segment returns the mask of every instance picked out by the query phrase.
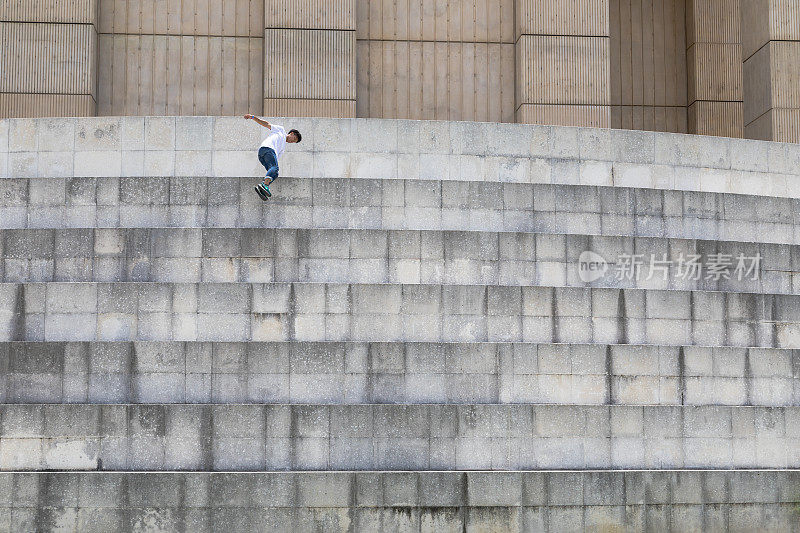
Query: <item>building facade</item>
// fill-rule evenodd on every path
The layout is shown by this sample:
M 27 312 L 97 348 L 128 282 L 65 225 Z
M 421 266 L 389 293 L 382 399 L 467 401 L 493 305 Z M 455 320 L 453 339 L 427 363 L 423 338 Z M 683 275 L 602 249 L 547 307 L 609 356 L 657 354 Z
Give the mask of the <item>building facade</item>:
M 123 115 L 228 115 L 250 113 L 271 115 L 465 120 L 576 125 L 693 133 L 793 142 L 800 140 L 800 0 L 380 0 L 0 0 L 0 117 Z

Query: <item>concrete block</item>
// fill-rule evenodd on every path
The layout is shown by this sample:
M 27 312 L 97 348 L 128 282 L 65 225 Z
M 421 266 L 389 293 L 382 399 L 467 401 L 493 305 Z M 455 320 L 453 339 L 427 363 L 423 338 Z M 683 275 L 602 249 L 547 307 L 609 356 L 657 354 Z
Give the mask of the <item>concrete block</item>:
M 36 177 L 69 177 L 73 175 L 73 152 L 40 152 L 38 156 L 38 163 L 36 173 Z
M 75 120 L 66 118 L 51 118 L 38 121 L 38 128 L 36 128 L 38 137 L 36 146 L 40 152 L 61 152 L 72 151 L 74 148 L 74 132 Z
M 66 313 L 93 312 L 97 310 L 97 286 L 93 284 L 81 284 L 60 283 L 48 285 L 47 290 L 46 308 L 48 313 Z
M 120 140 L 119 144 L 122 151 L 142 151 L 145 147 L 145 117 L 120 117 L 120 131 L 119 136 Z
M 284 153 L 282 160 L 283 176 L 306 177 L 314 176 L 314 153 L 289 151 Z
M 8 119 L 0 120 L 0 152 L 8 152 L 9 146 L 9 125 L 10 121 Z
M 7 121 L 6 139 L 7 141 L 7 151 L 12 152 L 30 152 L 39 150 L 38 141 L 38 129 L 41 121 L 27 119 L 11 119 Z
M 175 149 L 196 151 L 213 149 L 213 127 L 214 119 L 210 117 L 175 117 Z M 159 145 L 161 149 L 168 149 L 170 123 L 149 123 L 148 140 Z
M 264 171 L 263 167 L 258 161 L 256 151 L 229 151 L 215 150 L 212 155 L 212 169 L 214 177 L 263 177 Z
M 350 168 L 351 158 L 349 153 L 335 151 L 316 152 L 313 157 L 313 172 L 310 177 L 315 178 L 337 178 L 350 177 Z
M 551 160 L 550 175 L 551 182 L 555 184 L 567 184 L 576 185 L 580 183 L 580 173 L 581 165 L 577 160 L 565 159 L 557 159 Z
M 10 439 L 4 438 L 0 440 L 0 467 L 4 470 L 34 470 L 41 469 L 43 465 L 42 456 L 42 440 L 38 438 L 16 438 Z
M 493 473 L 469 473 L 467 477 L 467 496 L 470 506 L 477 507 L 504 507 L 508 506 L 515 507 L 520 505 L 522 501 L 522 473 L 501 473 L 497 475 Z
M 225 284 L 201 284 L 199 288 L 198 311 L 201 313 L 242 313 L 247 312 L 250 308 L 250 286 L 239 284 L 232 286 Z
M 172 173 L 167 173 L 170 169 L 168 159 L 161 156 L 157 157 L 162 161 L 156 161 L 153 156 L 147 155 L 153 165 L 158 164 L 167 177 L 173 175 L 179 176 L 204 177 L 211 175 L 212 171 L 212 152 L 207 150 L 185 150 L 175 152 L 174 159 L 174 169 Z
M 448 123 L 439 121 L 422 121 L 418 123 L 418 150 L 422 153 L 435 153 L 446 154 L 451 152 L 450 133 L 450 126 Z
M 121 151 L 82 151 L 80 152 L 75 152 L 73 168 L 75 176 L 100 177 L 113 177 L 121 175 L 122 163 Z
M 257 313 L 287 313 L 290 305 L 291 289 L 291 285 L 285 284 L 261 284 L 252 286 L 252 312 Z
M 663 162 L 659 160 L 654 160 L 656 149 L 656 139 L 660 140 L 669 134 L 659 134 L 657 135 L 652 132 L 646 132 L 622 130 L 614 130 L 611 136 L 615 159 L 616 161 L 633 163 L 659 163 Z
M 237 117 L 215 117 L 213 127 L 213 136 L 214 150 L 255 150 L 260 144 L 263 138 L 263 128 L 253 123 L 236 116 Z
M 315 120 L 313 127 L 313 149 L 318 152 L 324 152 L 328 151 L 337 152 L 349 152 L 352 140 L 352 135 L 353 121 L 347 120 L 321 118 Z
M 171 150 L 149 150 L 144 152 L 144 171 L 146 176 L 152 176 L 167 177 L 175 175 L 175 160 L 176 152 Z
M 350 171 L 349 176 L 354 178 L 358 177 L 376 179 L 395 179 L 397 175 L 398 162 L 397 157 L 394 153 L 389 154 L 377 153 L 350 153 Z
M 586 185 L 608 186 L 613 185 L 612 163 L 593 161 L 585 161 L 580 164 L 579 175 L 579 183 Z
M 121 148 L 120 141 L 122 126 L 122 119 L 118 117 L 98 117 L 96 118 L 83 118 L 75 120 L 75 138 L 74 145 L 76 151 L 93 151 L 118 150 Z
M 222 341 L 236 341 L 249 340 L 252 335 L 252 330 L 255 325 L 251 323 L 249 314 L 239 313 L 201 313 L 197 315 L 197 340 Z
M 7 155 L 7 175 L 11 178 L 31 178 L 39 176 L 38 163 L 38 156 L 36 152 L 12 152 Z
M 386 123 L 378 122 L 366 119 L 356 119 L 351 121 L 351 134 L 358 142 L 360 149 L 365 152 L 396 152 L 398 149 L 398 123 Z

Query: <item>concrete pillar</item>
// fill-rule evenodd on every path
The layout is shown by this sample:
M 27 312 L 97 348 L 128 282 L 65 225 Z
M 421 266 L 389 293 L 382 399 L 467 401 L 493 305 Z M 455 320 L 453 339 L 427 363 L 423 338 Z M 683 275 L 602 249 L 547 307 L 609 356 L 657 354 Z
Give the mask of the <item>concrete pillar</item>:
M 268 116 L 309 116 L 354 117 L 356 108 L 356 61 L 355 0 L 265 0 L 264 59 L 264 114 Z
M 239 115 L 247 113 L 261 114 L 263 93 L 263 0 L 99 0 L 98 115 Z
M 686 11 L 686 43 L 688 113 L 688 132 L 720 136 L 742 137 L 744 132 L 743 112 L 742 52 L 740 30 L 739 0 L 687 0 Z
M 800 0 L 745 0 L 741 4 L 742 36 L 744 64 L 744 135 L 748 138 L 799 143 L 800 139 L 800 59 Z
M 686 90 L 685 29 L 686 21 L 684 0 L 609 0 L 611 111 L 611 128 L 679 132 L 686 132 L 687 113 Z
M 357 116 L 364 117 L 515 122 L 515 17 L 514 0 L 357 0 Z
M 0 117 L 73 116 L 92 116 L 96 111 L 97 0 L 0 0 Z
M 517 0 L 516 58 L 516 122 L 609 127 L 610 123 L 610 64 L 608 0 L 577 0 L 573 2 L 558 0 Z

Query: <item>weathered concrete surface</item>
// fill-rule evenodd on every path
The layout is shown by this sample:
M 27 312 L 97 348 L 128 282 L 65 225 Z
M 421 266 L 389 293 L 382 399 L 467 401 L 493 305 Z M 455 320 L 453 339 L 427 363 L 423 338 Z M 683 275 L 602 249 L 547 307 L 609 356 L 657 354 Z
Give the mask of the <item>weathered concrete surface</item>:
M 371 179 L 337 179 L 283 178 L 275 185 L 276 195 L 266 204 L 253 191 L 254 178 L 131 178 L 0 179 L 0 228 L 141 228 L 145 227 L 332 228 L 539 232 L 585 235 L 638 236 L 800 244 L 800 199 L 601 186 Z
M 0 284 L 0 341 L 178 340 L 183 341 L 341 341 L 605 343 L 800 348 L 800 295 L 642 289 L 467 285 L 270 283 L 76 283 Z
M 532 531 L 626 531 L 639 532 L 682 531 L 796 531 L 797 523 L 796 507 L 800 497 L 798 471 L 640 471 L 597 471 L 593 472 L 464 472 L 265 473 L 247 474 L 225 473 L 80 473 L 0 474 L 0 531 L 49 531 L 65 529 L 92 532 L 154 530 L 184 532 L 260 532 L 266 530 L 292 533 L 298 531 L 418 531 L 426 533 L 496 530 L 515 532 Z
M 800 351 L 748 348 L 675 347 L 644 345 L 485 343 L 384 343 L 318 342 L 263 343 L 130 342 L 62 343 L 14 342 L 0 344 L 0 401 L 7 403 L 309 403 L 332 404 L 390 403 L 527 403 L 657 405 L 716 405 L 800 406 Z
M 691 406 L 484 405 L 240 405 L 231 403 L 223 405 L 5 405 L 0 434 L 0 470 L 181 470 L 248 471 L 271 470 L 490 470 L 692 468 L 800 468 L 800 407 Z
M 298 282 L 463 284 L 640 288 L 800 294 L 800 246 L 691 239 L 595 236 L 549 233 L 469 231 L 219 228 L 73 228 L 0 230 L 0 281 L 11 282 L 212 282 Z M 681 275 L 680 261 L 696 254 L 704 264 L 719 253 L 730 258 L 726 274 L 715 279 L 703 271 L 694 276 Z M 581 279 L 579 268 L 580 255 L 588 249 L 607 259 L 609 271 L 599 279 L 588 283 Z M 749 258 L 761 256 L 752 272 L 736 274 L 739 255 Z M 623 261 L 637 254 L 642 276 L 626 275 Z M 664 272 L 650 266 L 666 260 L 670 262 Z
M 339 529 L 352 530 L 712 530 L 793 529 L 798 474 L 779 470 L 800 467 L 800 364 L 795 349 L 800 349 L 800 193 L 796 187 L 800 157 L 797 145 L 614 130 L 438 122 L 303 119 L 286 123 L 303 130 L 305 143 L 288 149 L 273 201 L 262 203 L 251 190 L 261 171 L 254 154 L 264 131 L 238 118 L 128 118 L 0 122 L 0 470 L 76 470 L 81 474 L 0 474 L 0 529 L 163 530 Z M 576 264 L 585 249 L 602 254 L 613 265 L 621 253 L 762 255 L 758 279 L 604 278 L 584 285 Z M 720 472 L 637 472 L 641 469 L 712 468 Z M 403 469 L 405 473 L 335 473 L 330 470 Z M 432 472 L 442 470 L 494 470 L 488 473 Z M 579 469 L 583 472 L 547 473 L 545 469 Z M 760 473 L 721 470 L 769 468 Z M 610 467 L 630 472 L 587 472 Z
M 800 145 L 658 132 L 487 123 L 366 119 L 294 119 L 273 119 L 303 132 L 304 142 L 290 149 L 281 164 L 287 177 L 363 177 L 389 179 L 454 180 L 606 185 L 679 190 L 727 192 L 798 198 L 800 191 L 791 184 L 800 167 Z M 58 120 L 14 119 L 0 121 L 0 177 L 185 176 L 201 177 L 258 176 L 264 173 L 254 154 L 266 130 L 238 117 L 107 117 Z

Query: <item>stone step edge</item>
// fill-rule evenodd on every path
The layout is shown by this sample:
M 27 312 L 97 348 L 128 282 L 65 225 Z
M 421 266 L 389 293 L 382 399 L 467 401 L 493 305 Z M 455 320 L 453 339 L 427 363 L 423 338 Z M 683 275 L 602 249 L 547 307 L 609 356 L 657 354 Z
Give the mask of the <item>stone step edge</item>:
M 383 345 L 484 346 L 505 346 L 509 345 L 530 346 L 564 346 L 587 347 L 618 347 L 668 349 L 678 350 L 682 349 L 745 350 L 757 350 L 787 352 L 800 351 L 800 348 L 791 348 L 756 346 L 740 346 L 693 344 L 673 345 L 654 343 L 649 344 L 641 343 L 614 343 L 566 342 L 506 341 L 431 341 L 413 340 L 405 341 L 331 340 L 279 340 L 257 341 L 242 340 L 237 341 L 193 340 L 104 340 L 54 340 L 50 341 L 36 340 L 0 340 L 0 346 L 28 344 L 38 345 L 93 344 L 103 345 L 116 344 L 120 345 L 133 344 L 150 344 L 154 345 L 163 344 L 208 344 L 233 345 L 240 344 L 249 346 L 274 344 L 281 345 L 301 345 L 305 344 L 328 345 L 342 344 L 347 345 Z
M 520 186 L 540 186 L 618 190 L 629 190 L 633 195 L 641 191 L 664 193 L 713 195 L 718 196 L 751 197 L 763 200 L 800 201 L 800 189 L 791 189 L 787 195 L 765 194 L 733 190 L 675 188 L 637 185 L 633 182 L 622 184 L 570 180 L 556 181 L 549 181 L 497 179 L 482 180 L 478 179 L 461 179 L 394 177 L 390 178 L 380 177 L 371 177 L 367 175 L 331 176 L 315 176 L 282 174 L 276 181 L 272 190 L 274 199 L 280 199 L 280 181 L 302 180 L 315 181 L 376 181 L 386 183 L 401 182 L 419 184 L 440 183 L 458 183 L 470 185 L 480 185 L 501 186 L 505 185 Z M 123 176 L 101 175 L 44 177 L 40 176 L 28 176 L 0 177 L 0 183 L 4 180 L 46 181 L 53 182 L 60 180 L 66 182 L 72 180 L 168 180 L 179 179 L 192 181 L 207 180 L 206 187 L 214 180 L 247 180 L 257 184 L 263 175 L 194 176 L 193 175 L 133 175 Z M 630 165 L 635 168 L 647 168 L 647 165 Z M 698 167 L 696 170 L 707 170 Z
M 717 238 L 711 239 L 687 236 L 671 236 L 647 234 L 633 234 L 616 231 L 605 233 L 595 233 L 581 232 L 567 233 L 563 231 L 525 230 L 486 230 L 470 228 L 459 229 L 449 228 L 435 228 L 413 229 L 408 228 L 323 226 L 317 227 L 257 226 L 163 226 L 75 226 L 62 225 L 56 226 L 0 227 L 0 233 L 14 231 L 78 231 L 95 230 L 108 231 L 165 230 L 200 231 L 217 230 L 320 231 L 375 232 L 408 232 L 486 234 L 515 235 L 513 234 L 596 238 L 609 238 L 651 239 L 719 243 L 730 243 L 748 246 L 800 246 L 800 234 L 795 242 L 781 242 L 762 240 L 748 240 L 729 238 Z M 709 217 L 702 220 L 715 220 Z M 257 256 L 245 256 L 249 258 Z M 108 257 L 119 257 L 112 255 Z
M 87 232 L 108 231 L 131 232 L 137 231 L 158 232 L 172 232 L 186 231 L 190 232 L 245 231 L 253 232 L 260 231 L 280 232 L 327 233 L 335 232 L 356 233 L 397 233 L 490 235 L 505 236 L 514 235 L 560 237 L 567 239 L 596 239 L 623 239 L 661 241 L 685 241 L 697 243 L 724 243 L 728 245 L 740 244 L 746 246 L 756 246 L 800 247 L 800 243 L 784 243 L 730 239 L 705 239 L 697 237 L 675 237 L 659 235 L 639 235 L 621 232 L 613 233 L 569 233 L 562 230 L 551 231 L 537 230 L 493 230 L 469 228 L 461 229 L 448 229 L 362 228 L 339 226 L 309 227 L 247 227 L 225 226 L 170 226 L 161 225 L 141 227 L 115 227 L 81 226 L 6 228 L 0 227 L 0 241 L 4 233 L 13 232 Z M 156 256 L 160 257 L 199 258 L 262 258 L 268 256 L 242 255 L 237 256 L 207 255 L 197 256 Z M 305 259 L 343 259 L 342 257 L 305 257 Z M 105 254 L 101 256 L 111 258 L 120 257 L 123 254 Z M 465 258 L 486 261 L 501 259 L 471 258 Z M 65 258 L 84 257 L 65 255 L 57 257 Z M 280 256 L 291 260 L 299 256 Z M 39 257 L 27 257 L 27 259 L 39 259 Z
M 7 286 L 90 285 L 139 285 L 150 286 L 155 285 L 186 286 L 190 285 L 203 286 L 240 286 L 244 285 L 257 286 L 295 285 L 314 286 L 324 285 L 335 286 L 425 287 L 460 288 L 473 288 L 480 287 L 485 290 L 548 289 L 556 290 L 629 291 L 679 293 L 691 293 L 733 295 L 740 297 L 754 296 L 759 297 L 785 297 L 789 298 L 800 297 L 800 293 L 785 293 L 745 291 L 735 291 L 715 289 L 688 289 L 633 287 L 609 287 L 589 285 L 584 286 L 528 285 L 500 285 L 480 283 L 472 284 L 437 283 L 347 282 L 313 281 L 233 282 L 212 282 L 208 281 L 190 282 L 155 281 L 48 281 L 38 282 L 0 282 L 0 289 Z M 781 320 L 759 320 L 764 323 L 784 323 Z M 626 316 L 625 318 L 664 318 L 656 317 Z M 483 313 L 477 316 L 495 316 L 495 315 Z M 572 317 L 577 315 L 556 315 L 562 317 Z M 553 315 L 531 315 L 529 316 L 554 316 Z
M 8 470 L 0 473 L 0 479 L 57 482 L 61 479 L 79 483 L 94 476 L 117 478 L 121 482 L 134 479 L 182 483 L 189 479 L 207 482 L 215 479 L 239 484 L 244 479 L 274 478 L 291 481 L 285 493 L 289 498 L 264 507 L 403 507 L 522 507 L 546 505 L 570 506 L 593 505 L 646 505 L 724 503 L 797 503 L 800 499 L 800 469 L 698 469 L 640 469 L 620 470 L 608 469 L 472 470 L 382 470 L 202 471 L 157 471 L 143 470 L 65 471 L 61 470 L 35 471 Z M 337 480 L 358 485 L 364 483 L 371 491 L 354 494 L 348 490 L 318 491 L 320 484 Z M 183 498 L 177 502 L 164 499 L 156 492 L 140 500 L 138 507 L 184 507 Z M 605 480 L 635 481 L 614 492 L 617 498 L 597 497 L 592 489 L 602 492 L 609 487 L 601 482 Z M 230 505 L 226 500 L 209 501 L 189 508 L 260 507 L 252 501 Z M 49 507 L 40 500 L 44 492 L 37 491 L 26 498 L 28 505 L 22 503 L 1 505 L 16 508 Z M 574 485 L 572 491 L 562 489 L 553 502 L 551 491 L 546 490 L 552 481 Z M 113 504 L 114 495 L 108 495 L 104 503 L 86 506 L 98 508 L 135 507 L 122 503 Z M 522 489 L 523 485 L 536 487 L 538 478 L 543 482 L 539 496 Z M 93 496 L 82 492 L 66 498 L 76 503 Z M 386 495 L 383 490 L 388 484 L 403 491 Z M 781 487 L 765 482 L 764 477 L 785 482 Z M 433 501 L 425 501 L 432 487 L 439 497 Z M 648 482 L 664 484 L 661 491 L 651 489 Z M 418 485 L 419 480 L 434 483 L 424 489 Z M 249 500 L 252 493 L 237 494 Z M 196 492 L 204 501 L 203 492 Z M 735 479 L 743 484 L 731 483 Z
M 605 187 L 688 192 L 704 192 L 775 198 L 799 199 L 800 192 L 789 185 L 798 175 L 789 173 L 694 166 L 587 159 L 561 159 L 554 157 L 490 156 L 489 170 L 478 170 L 486 179 L 463 179 L 462 174 L 475 175 L 475 164 L 467 159 L 468 170 L 458 170 L 454 176 L 448 167 L 444 175 L 421 172 L 415 177 L 397 175 L 400 163 L 397 159 L 403 158 L 406 165 L 423 164 L 418 160 L 428 158 L 435 164 L 451 165 L 450 161 L 443 163 L 441 158 L 482 158 L 461 154 L 424 154 L 388 152 L 314 152 L 307 154 L 314 158 L 318 154 L 344 169 L 353 163 L 360 165 L 379 164 L 394 168 L 372 174 L 358 171 L 333 175 L 324 171 L 288 171 L 279 178 L 306 178 L 322 180 L 343 179 L 372 179 L 381 180 L 436 181 L 601 186 Z M 251 151 L 227 151 L 238 159 L 234 164 L 252 166 L 253 172 L 235 172 L 224 169 L 218 172 L 213 170 L 180 172 L 173 169 L 128 175 L 121 171 L 104 174 L 104 170 L 98 169 L 69 176 L 42 176 L 38 171 L 9 173 L 0 179 L 76 179 L 101 177 L 114 178 L 197 178 L 220 179 L 226 178 L 258 180 L 263 177 L 263 170 L 259 172 L 256 154 L 254 149 L 251 156 Z M 103 156 L 109 151 L 96 151 Z M 417 162 L 407 160 L 417 157 Z M 388 162 L 393 156 L 397 161 Z
M 721 409 L 736 410 L 793 410 L 800 411 L 800 405 L 782 405 L 778 406 L 711 404 L 599 404 L 577 403 L 474 403 L 445 404 L 436 402 L 396 403 L 378 403 L 374 402 L 333 404 L 309 402 L 290 403 L 284 402 L 235 402 L 222 403 L 175 403 L 153 402 L 136 403 L 130 402 L 123 403 L 107 402 L 85 403 L 60 403 L 26 402 L 4 403 L 0 404 L 6 408 L 39 407 L 50 409 L 57 407 L 77 409 L 87 409 L 109 407 L 127 407 L 136 409 L 145 407 L 188 408 L 210 408 L 215 409 L 241 407 L 262 407 L 279 408 L 284 407 L 296 409 L 307 407 L 330 409 L 343 409 L 357 407 L 399 408 L 406 407 L 415 407 L 420 408 L 437 407 L 447 409 L 499 408 L 510 409 L 517 407 L 537 407 L 575 409 L 579 408 L 619 410 L 642 409 L 665 410 L 669 409 L 692 410 L 717 410 Z M 1 438 L 19 438 L 17 437 L 5 437 L 0 434 Z

